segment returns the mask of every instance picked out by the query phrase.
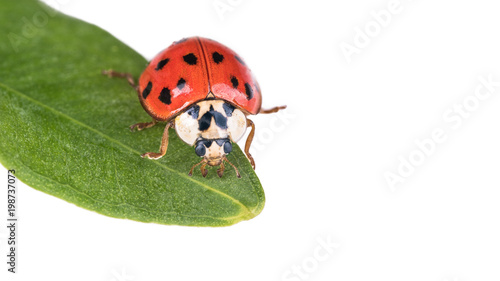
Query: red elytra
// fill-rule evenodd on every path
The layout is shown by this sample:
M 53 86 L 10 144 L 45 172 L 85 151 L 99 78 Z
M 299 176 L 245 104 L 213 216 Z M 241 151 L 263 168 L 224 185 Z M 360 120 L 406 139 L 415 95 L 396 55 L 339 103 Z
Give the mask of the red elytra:
M 149 64 L 141 76 L 137 85 L 131 73 L 104 70 L 103 74 L 113 77 L 126 78 L 130 85 L 137 91 L 141 103 L 147 113 L 153 117 L 152 122 L 137 123 L 130 126 L 131 131 L 150 128 L 160 121 L 166 121 L 159 152 L 147 152 L 140 156 L 152 159 L 159 159 L 166 154 L 169 141 L 169 129 L 174 128 L 183 141 L 195 147 L 196 154 L 204 159 L 193 165 L 189 173 L 191 176 L 194 168 L 200 165 L 202 176 L 207 176 L 206 166 L 220 166 L 217 173 L 221 178 L 225 168 L 224 163 L 228 163 L 235 169 L 236 175 L 240 177 L 239 171 L 226 157 L 232 150 L 231 144 L 243 136 L 245 129 L 252 128 L 246 140 L 244 151 L 254 170 L 255 162 L 250 153 L 250 148 L 255 132 L 255 124 L 246 116 L 250 114 L 273 113 L 286 108 L 286 106 L 278 106 L 268 109 L 261 109 L 262 99 L 260 89 L 250 70 L 236 53 L 223 45 L 212 40 L 198 37 L 191 37 L 176 42 L 156 56 Z
M 149 64 L 139 79 L 139 99 L 146 112 L 155 119 L 161 121 L 168 121 L 186 109 L 191 105 L 206 98 L 211 93 L 217 98 L 229 102 L 238 107 L 248 114 L 257 114 L 261 108 L 262 98 L 259 86 L 250 70 L 236 53 L 227 47 L 213 40 L 199 37 L 190 37 L 176 42 L 156 56 Z

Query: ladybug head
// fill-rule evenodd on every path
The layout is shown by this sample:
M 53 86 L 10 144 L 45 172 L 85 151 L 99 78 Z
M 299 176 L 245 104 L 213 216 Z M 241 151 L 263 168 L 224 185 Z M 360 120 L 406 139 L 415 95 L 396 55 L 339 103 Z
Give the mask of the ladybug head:
M 221 166 L 217 171 L 219 177 L 222 177 L 224 170 L 224 161 L 230 164 L 235 170 L 238 177 L 240 177 L 239 171 L 226 157 L 232 150 L 232 146 L 231 142 L 229 138 L 211 139 L 199 138 L 195 144 L 195 152 L 198 156 L 203 157 L 203 160 L 193 166 L 189 174 L 192 175 L 192 172 L 195 167 L 201 164 L 201 171 L 204 178 L 207 174 L 205 167 L 207 164 L 211 166 Z
M 217 166 L 221 164 L 224 159 L 224 157 L 232 151 L 232 146 L 230 140 L 227 138 L 223 139 L 219 139 L 209 140 L 201 138 L 195 143 L 195 151 L 197 155 L 206 159 L 208 165 L 213 166 Z

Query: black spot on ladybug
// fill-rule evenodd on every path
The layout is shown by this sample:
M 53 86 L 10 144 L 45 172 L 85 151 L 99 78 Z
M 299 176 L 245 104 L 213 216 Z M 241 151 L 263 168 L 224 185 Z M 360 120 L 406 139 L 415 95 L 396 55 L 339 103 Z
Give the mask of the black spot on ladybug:
M 144 90 L 143 89 L 142 95 L 143 99 L 146 99 L 149 94 L 150 94 L 152 87 L 152 82 L 149 82 Z
M 184 87 L 186 83 L 186 81 L 182 78 L 180 78 L 177 83 L 177 88 L 180 90 L 182 90 Z
M 164 59 L 159 62 L 158 63 L 155 70 L 158 71 L 162 69 L 169 61 L 169 58 L 165 58 L 167 59 Z
M 194 105 L 191 107 L 186 111 L 189 115 L 195 119 L 197 119 L 199 115 L 200 106 L 196 105 Z
M 224 103 L 223 106 L 223 108 L 225 112 L 228 117 L 231 117 L 233 112 L 235 108 L 234 106 L 228 103 Z
M 246 64 L 244 62 L 239 56 L 236 55 L 234 56 L 237 61 L 243 65 L 246 66 Z
M 224 59 L 224 56 L 221 54 L 217 52 L 213 52 L 212 56 L 215 63 L 217 64 L 221 63 Z
M 247 100 L 249 100 L 253 98 L 253 90 L 250 84 L 249 83 L 245 83 L 245 92 L 247 96 Z
M 239 83 L 238 79 L 236 77 L 232 76 L 231 79 L 231 81 L 233 88 L 237 89 L 236 88 L 238 87 Z
M 190 53 L 184 56 L 183 57 L 184 61 L 190 65 L 196 65 L 197 61 L 197 57 L 192 53 Z
M 226 129 L 228 128 L 227 123 L 227 119 L 224 115 L 219 112 L 215 111 L 212 105 L 211 104 L 209 111 L 208 111 L 202 116 L 198 122 L 199 122 L 199 129 L 200 131 L 204 131 L 208 129 L 209 128 L 211 124 L 212 118 L 214 119 L 216 125 L 222 129 Z
M 163 103 L 169 105 L 171 104 L 171 96 L 170 89 L 166 88 L 163 88 L 161 92 L 160 91 L 159 100 Z

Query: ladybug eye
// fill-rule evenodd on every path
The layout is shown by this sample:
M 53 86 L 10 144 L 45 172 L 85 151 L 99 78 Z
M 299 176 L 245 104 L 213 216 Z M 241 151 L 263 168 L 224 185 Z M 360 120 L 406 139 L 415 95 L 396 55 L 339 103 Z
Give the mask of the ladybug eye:
M 196 147 L 195 150 L 196 154 L 201 157 L 205 155 L 206 151 L 206 149 L 202 142 L 199 142 Z
M 227 154 L 231 152 L 232 150 L 232 146 L 230 142 L 228 141 L 227 140 L 224 144 L 224 147 L 223 148 L 225 153 Z

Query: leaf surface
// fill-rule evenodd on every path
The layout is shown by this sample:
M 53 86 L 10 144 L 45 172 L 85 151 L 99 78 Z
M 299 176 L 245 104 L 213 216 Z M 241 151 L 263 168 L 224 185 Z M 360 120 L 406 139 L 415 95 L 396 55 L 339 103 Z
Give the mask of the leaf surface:
M 261 185 L 248 160 L 236 144 L 228 158 L 240 171 L 242 178 L 237 178 L 229 164 L 222 178 L 217 177 L 216 167 L 210 169 L 205 179 L 197 168 L 192 177 L 187 174 L 192 165 L 200 161 L 193 148 L 183 143 L 171 129 L 167 155 L 156 161 L 139 157 L 143 152 L 158 151 L 165 123 L 161 123 L 152 128 L 139 132 L 131 132 L 128 128 L 131 124 L 152 120 L 142 108 L 135 92 L 124 79 L 111 79 L 100 74 L 103 69 L 111 69 L 132 73 L 137 80 L 147 63 L 145 59 L 108 33 L 95 26 L 61 14 L 34 0 L 13 1 L 0 0 L 0 117 L 0 162 L 9 169 L 15 169 L 17 177 L 29 186 L 85 208 L 108 216 L 155 223 L 197 226 L 225 226 L 253 218 L 261 212 L 265 199 Z

